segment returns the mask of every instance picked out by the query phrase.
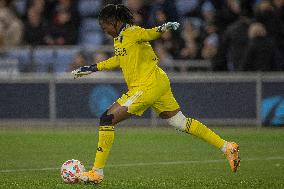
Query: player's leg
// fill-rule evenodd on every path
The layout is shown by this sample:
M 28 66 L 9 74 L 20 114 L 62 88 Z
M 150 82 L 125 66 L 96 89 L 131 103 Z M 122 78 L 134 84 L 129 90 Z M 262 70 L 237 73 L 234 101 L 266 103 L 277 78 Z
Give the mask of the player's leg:
M 138 115 L 138 116 L 142 115 L 144 111 L 148 108 L 147 103 L 148 99 L 145 97 L 149 96 L 149 90 L 137 89 L 131 90 L 121 96 L 105 113 L 101 116 L 100 121 L 99 138 L 97 151 L 93 169 L 91 171 L 83 173 L 84 177 L 80 180 L 89 181 L 95 183 L 100 183 L 103 178 L 103 169 L 104 167 L 114 140 L 114 125 L 128 118 L 132 115 Z
M 186 118 L 180 110 L 181 109 L 177 109 L 172 111 L 167 111 L 161 112 L 159 116 L 164 119 L 166 119 L 169 124 L 182 131 L 191 134 L 200 138 L 211 144 L 216 147 L 221 149 L 224 146 L 225 142 L 220 136 L 216 134 L 202 123 L 197 120 L 190 118 Z
M 199 121 L 194 119 L 185 117 L 180 110 L 180 106 L 176 101 L 172 93 L 170 87 L 169 90 L 163 95 L 154 103 L 152 107 L 159 115 L 162 119 L 166 119 L 169 124 L 182 131 L 200 138 L 218 148 L 225 153 L 231 165 L 232 171 L 236 171 L 239 164 L 238 149 L 238 145 L 235 143 L 227 142 L 209 128 Z
M 100 183 L 103 179 L 103 168 L 104 168 L 112 146 L 114 139 L 114 128 L 115 124 L 128 118 L 132 115 L 131 114 L 127 112 L 127 107 L 122 106 L 116 102 L 106 111 L 103 114 L 100 118 L 99 134 L 99 138 L 98 143 L 94 165 L 91 171 L 83 173 L 80 177 L 80 179 L 87 182 Z
M 116 102 L 106 111 L 103 114 L 100 118 L 99 135 L 99 139 L 98 144 L 95 161 L 94 164 L 94 168 L 98 170 L 102 170 L 105 166 L 105 164 L 114 140 L 114 126 L 121 121 L 125 120 L 131 116 L 131 114 L 127 112 L 127 107 L 124 107 L 120 105 Z
M 219 149 L 225 154 L 230 164 L 230 166 L 233 172 L 236 172 L 238 167 L 240 164 L 240 159 L 238 155 L 239 145 L 233 142 L 227 142 L 214 132 L 205 125 L 199 121 L 194 119 L 185 117 L 181 111 L 180 112 L 180 108 L 175 110 L 171 111 L 165 111 L 160 113 L 159 116 L 164 119 L 166 119 L 169 124 L 179 130 L 195 136 L 205 141 Z

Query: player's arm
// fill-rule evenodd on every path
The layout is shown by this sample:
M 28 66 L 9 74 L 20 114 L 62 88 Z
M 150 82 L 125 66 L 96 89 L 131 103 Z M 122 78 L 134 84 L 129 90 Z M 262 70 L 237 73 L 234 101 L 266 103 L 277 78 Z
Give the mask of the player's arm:
M 154 40 L 160 37 L 162 33 L 163 33 L 170 30 L 177 30 L 180 24 L 177 22 L 168 22 L 160 26 L 149 29 L 140 28 L 136 29 L 139 31 L 135 31 L 135 36 L 137 36 L 136 42 L 137 41 L 149 41 Z
M 98 71 L 106 70 L 110 70 L 115 68 L 119 66 L 119 60 L 117 56 L 114 56 L 106 60 L 99 62 L 99 63 L 88 66 L 83 66 L 71 72 L 74 76 L 74 78 L 76 78 L 91 74 L 92 73 Z
M 107 70 L 111 70 L 115 68 L 119 67 L 120 63 L 119 62 L 119 58 L 116 56 L 114 56 L 106 60 L 100 62 L 96 64 L 97 66 L 98 71 Z

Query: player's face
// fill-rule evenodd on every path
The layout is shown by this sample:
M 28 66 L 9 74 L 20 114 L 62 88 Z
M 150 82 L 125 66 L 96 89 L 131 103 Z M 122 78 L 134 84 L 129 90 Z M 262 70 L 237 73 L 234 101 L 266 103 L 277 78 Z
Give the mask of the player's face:
M 103 31 L 108 34 L 115 38 L 116 36 L 117 38 L 117 29 L 114 24 L 107 22 L 100 22 L 100 25 Z

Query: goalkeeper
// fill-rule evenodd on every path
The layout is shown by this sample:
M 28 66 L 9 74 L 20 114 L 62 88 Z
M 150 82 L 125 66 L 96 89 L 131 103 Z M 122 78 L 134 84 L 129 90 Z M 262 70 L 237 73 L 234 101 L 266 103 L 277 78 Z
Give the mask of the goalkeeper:
M 163 32 L 170 30 L 177 30 L 180 24 L 176 22 L 169 22 L 157 27 L 150 29 L 145 29 L 134 25 L 132 12 L 126 6 L 109 4 L 102 9 L 99 15 L 99 23 L 103 31 L 110 35 L 114 38 L 114 56 L 106 60 L 90 66 L 83 66 L 76 70 L 72 71 L 75 77 L 81 77 L 99 71 L 117 68 L 121 69 L 128 88 L 128 93 L 124 94 L 112 105 L 106 110 L 100 118 L 99 137 L 98 145 L 93 169 L 80 175 L 80 179 L 87 182 L 100 183 L 104 176 L 103 171 L 112 145 L 114 140 L 114 129 L 116 124 L 134 115 L 141 116 L 145 110 L 151 107 L 161 118 L 166 120 L 169 124 L 179 130 L 202 139 L 222 151 L 228 160 L 232 171 L 236 172 L 241 160 L 238 155 L 238 144 L 226 141 L 212 131 L 199 121 L 185 116 L 182 112 L 172 93 L 169 80 L 165 72 L 157 65 L 158 59 L 149 42 L 159 38 Z

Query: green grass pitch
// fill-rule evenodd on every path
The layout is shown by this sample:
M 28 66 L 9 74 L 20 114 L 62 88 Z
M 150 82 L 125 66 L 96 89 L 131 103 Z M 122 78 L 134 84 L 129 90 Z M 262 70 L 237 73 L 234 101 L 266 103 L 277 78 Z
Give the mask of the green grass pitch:
M 124 127 L 116 129 L 115 140 L 105 171 L 105 180 L 100 185 L 86 184 L 82 183 L 71 185 L 63 183 L 59 171 L 61 164 L 67 159 L 80 159 L 86 167 L 90 168 L 94 158 L 97 142 L 97 127 L 44 128 L 28 127 L 23 128 L 17 127 L 0 127 L 0 188 L 27 188 L 31 189 L 46 188 L 108 188 L 126 189 L 143 188 L 168 188 L 172 189 L 187 188 L 271 188 L 279 189 L 284 187 L 284 128 L 272 129 L 264 128 L 260 129 L 252 128 L 212 128 L 225 139 L 237 141 L 240 145 L 241 167 L 237 173 L 233 174 L 220 151 L 197 138 L 177 131 L 171 128 L 159 128 Z

